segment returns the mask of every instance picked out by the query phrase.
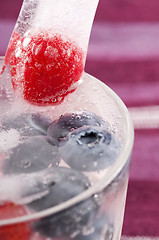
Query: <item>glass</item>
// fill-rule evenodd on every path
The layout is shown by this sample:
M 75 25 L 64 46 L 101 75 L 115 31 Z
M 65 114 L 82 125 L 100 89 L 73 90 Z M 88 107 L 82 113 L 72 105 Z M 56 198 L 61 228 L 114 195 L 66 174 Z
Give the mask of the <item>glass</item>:
M 129 170 L 129 166 L 134 137 L 133 125 L 128 111 L 121 99 L 107 86 L 89 74 L 84 73 L 78 89 L 66 97 L 66 101 L 60 105 L 56 106 L 38 107 L 39 106 L 26 105 L 15 98 L 9 82 L 3 77 L 0 84 L 0 109 L 4 116 L 9 113 L 14 116 L 15 112 L 21 115 L 23 108 L 27 106 L 25 113 L 42 113 L 50 116 L 52 111 L 57 110 L 53 117 L 55 119 L 63 113 L 81 111 L 87 111 L 92 112 L 101 117 L 109 123 L 111 131 L 118 137 L 121 147 L 119 155 L 113 164 L 105 171 L 87 172 L 83 171 L 84 175 L 88 176 L 92 184 L 89 188 L 83 191 L 70 199 L 50 208 L 35 212 L 28 212 L 17 217 L 0 220 L 0 239 L 4 239 L 4 235 L 11 236 L 16 236 L 15 240 L 48 240 L 57 239 L 68 240 L 72 239 L 79 240 L 115 240 L 120 239 L 121 235 L 128 181 Z M 1 56 L 0 61 L 1 67 L 4 58 Z M 0 151 L 2 160 L 4 151 Z M 3 121 L 2 115 L 0 121 Z

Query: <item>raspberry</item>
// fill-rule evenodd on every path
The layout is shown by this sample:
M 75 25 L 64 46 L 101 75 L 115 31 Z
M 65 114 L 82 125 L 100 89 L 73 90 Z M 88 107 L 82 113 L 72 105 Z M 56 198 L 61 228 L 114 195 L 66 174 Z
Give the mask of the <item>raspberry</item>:
M 60 103 L 64 98 L 67 94 L 75 90 L 75 84 L 80 78 L 83 72 L 84 66 L 84 54 L 81 48 L 78 47 L 75 42 L 70 41 L 69 39 L 65 39 L 60 35 L 56 34 L 50 36 L 48 32 L 40 32 L 33 35 L 29 33 L 22 38 L 20 42 L 18 41 L 15 48 L 14 52 L 11 56 L 10 60 L 12 81 L 13 86 L 14 90 L 20 92 L 24 99 L 32 104 L 41 105 L 53 104 Z
M 7 240 L 19 240 L 23 239 L 24 240 L 28 240 L 30 239 L 31 231 L 28 223 L 21 223 L 19 224 L 15 224 L 11 225 L 3 226 L 0 227 L 0 239 Z M 0 206 L 0 220 L 5 219 L 12 218 L 25 215 L 26 213 L 26 212 L 23 206 L 19 205 L 15 205 L 14 203 L 8 202 L 1 205 Z

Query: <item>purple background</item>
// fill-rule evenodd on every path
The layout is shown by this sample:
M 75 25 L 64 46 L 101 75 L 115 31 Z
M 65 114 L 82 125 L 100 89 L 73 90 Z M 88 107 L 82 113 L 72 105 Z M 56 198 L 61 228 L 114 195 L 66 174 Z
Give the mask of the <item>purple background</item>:
M 100 0 L 99 6 L 97 12 L 94 23 L 88 52 L 88 56 L 86 64 L 86 71 L 100 79 L 111 87 L 123 100 L 128 107 L 155 106 L 159 103 L 159 6 L 159 0 Z M 123 231 L 123 234 L 129 236 L 159 236 L 159 229 L 158 225 L 159 219 L 159 196 L 158 192 L 159 186 L 159 128 L 155 129 L 135 129 L 135 141 L 130 170 L 130 177 Z M 12 31 L 23 0 L 1 0 L 0 7 L 0 55 L 4 55 Z

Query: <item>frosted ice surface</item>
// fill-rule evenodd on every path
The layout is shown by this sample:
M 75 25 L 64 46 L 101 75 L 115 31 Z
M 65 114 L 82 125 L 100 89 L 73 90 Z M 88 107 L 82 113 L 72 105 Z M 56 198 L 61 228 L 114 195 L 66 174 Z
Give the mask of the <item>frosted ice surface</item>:
M 53 29 L 54 33 L 61 33 L 66 36 L 77 42 L 79 45 L 85 49 L 87 48 L 88 41 L 92 23 L 93 21 L 94 15 L 98 2 L 98 0 L 79 0 L 81 1 L 73 0 L 42 0 L 44 1 L 40 1 L 37 7 L 36 15 L 32 24 L 34 28 L 38 29 L 40 28 L 44 29 L 48 28 L 49 29 Z
M 20 133 L 15 129 L 11 129 L 7 131 L 3 130 L 0 133 L 0 151 L 6 151 L 17 146 L 20 142 Z
M 0 201 L 10 201 L 21 204 L 26 204 L 30 203 L 35 200 L 39 199 L 49 194 L 50 188 L 51 185 L 55 182 L 62 181 L 62 179 L 66 176 L 62 174 L 60 176 L 56 171 L 56 169 L 44 169 L 46 170 L 39 171 L 35 173 L 31 173 L 14 175 L 8 175 L 1 177 L 0 178 Z M 72 177 L 72 175 L 69 176 Z
M 0 201 L 7 201 L 5 200 L 11 201 L 17 203 L 23 204 L 31 202 L 34 200 L 46 195 L 49 191 L 48 187 L 44 184 L 43 183 L 42 179 L 46 176 L 46 172 L 44 171 L 40 171 L 37 173 L 23 174 L 6 176 L 0 177 Z
M 23 3 L 20 15 L 19 15 L 16 25 L 16 27 L 21 34 L 24 34 L 27 29 L 31 26 L 31 21 L 33 17 L 34 19 L 34 13 L 35 15 L 37 5 L 39 0 L 25 0 Z
M 40 128 L 39 130 L 35 129 L 33 125 L 33 128 L 32 125 L 30 123 L 31 115 L 29 114 L 20 114 L 22 115 L 17 114 L 17 115 L 11 112 L 11 114 L 7 114 L 2 120 L 2 126 L 3 130 L 8 130 L 12 129 L 16 130 L 21 134 L 19 135 L 26 136 L 34 136 L 39 135 Z M 16 112 L 16 107 L 15 110 Z M 13 107 L 14 109 L 14 106 Z

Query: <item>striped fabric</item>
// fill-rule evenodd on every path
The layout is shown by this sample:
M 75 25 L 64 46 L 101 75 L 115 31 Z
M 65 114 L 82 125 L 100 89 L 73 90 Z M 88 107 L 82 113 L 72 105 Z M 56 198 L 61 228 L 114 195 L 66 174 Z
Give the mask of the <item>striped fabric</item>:
M 146 237 L 140 236 L 132 237 L 126 236 L 122 236 L 121 240 L 159 240 L 159 237 L 148 237 L 144 236 Z

